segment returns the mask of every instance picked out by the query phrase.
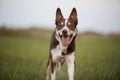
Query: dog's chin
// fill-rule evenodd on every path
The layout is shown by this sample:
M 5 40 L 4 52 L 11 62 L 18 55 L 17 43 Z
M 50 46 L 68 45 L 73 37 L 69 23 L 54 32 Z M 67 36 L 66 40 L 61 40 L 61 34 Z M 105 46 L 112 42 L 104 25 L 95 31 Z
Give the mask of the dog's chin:
M 73 35 L 72 34 L 70 35 L 62 35 L 64 34 L 61 35 L 59 34 L 60 39 L 63 46 L 65 47 L 70 46 L 68 45 L 72 42 L 71 41 Z

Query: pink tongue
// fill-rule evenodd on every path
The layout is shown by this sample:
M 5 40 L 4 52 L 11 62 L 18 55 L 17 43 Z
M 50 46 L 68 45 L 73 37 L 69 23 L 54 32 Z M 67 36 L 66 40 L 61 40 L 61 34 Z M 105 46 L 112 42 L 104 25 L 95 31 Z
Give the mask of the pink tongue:
M 62 37 L 62 43 L 64 47 L 68 46 L 69 44 L 69 37 L 65 37 L 67 38 Z

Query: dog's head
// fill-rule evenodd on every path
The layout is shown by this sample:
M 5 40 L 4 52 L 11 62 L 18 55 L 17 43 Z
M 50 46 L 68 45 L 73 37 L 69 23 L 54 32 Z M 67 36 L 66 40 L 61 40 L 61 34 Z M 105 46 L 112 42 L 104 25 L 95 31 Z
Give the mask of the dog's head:
M 56 28 L 56 32 L 55 30 L 56 34 L 57 35 L 55 35 L 57 39 L 60 43 L 63 43 L 61 44 L 65 47 L 69 46 L 69 45 L 73 39 L 76 35 L 77 33 L 77 28 L 76 27 L 78 22 L 76 9 L 74 8 L 73 8 L 71 13 L 68 19 L 65 19 L 62 14 L 60 8 L 57 8 L 56 15 L 56 22 L 55 20 Z

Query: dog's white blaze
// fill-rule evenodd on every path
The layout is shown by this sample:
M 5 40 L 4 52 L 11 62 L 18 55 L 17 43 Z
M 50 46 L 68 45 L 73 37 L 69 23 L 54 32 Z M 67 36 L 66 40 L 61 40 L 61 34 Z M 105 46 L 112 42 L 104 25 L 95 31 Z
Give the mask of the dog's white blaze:
M 70 55 L 66 56 L 66 60 L 68 67 L 68 72 L 69 80 L 74 80 L 74 64 L 75 56 L 75 52 L 72 52 Z
M 65 30 L 68 32 L 69 32 L 69 30 L 67 26 L 67 21 L 69 20 L 65 20 L 65 25 L 62 29 L 62 31 Z

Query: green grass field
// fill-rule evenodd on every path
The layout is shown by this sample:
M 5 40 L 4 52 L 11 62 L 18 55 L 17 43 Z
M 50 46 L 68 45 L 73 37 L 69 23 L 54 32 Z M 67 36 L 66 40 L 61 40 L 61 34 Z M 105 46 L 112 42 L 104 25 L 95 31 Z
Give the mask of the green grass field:
M 38 37 L 40 38 L 23 36 L 11 35 L 0 35 L 0 80 L 45 80 L 46 72 L 46 66 L 49 53 L 49 47 L 50 37 Z M 89 38 L 77 37 L 76 44 L 77 45 L 76 48 L 76 65 L 75 76 L 75 80 L 120 80 L 120 37 L 97 37 Z M 61 70 L 58 74 L 57 72 L 57 80 L 68 80 L 67 73 L 67 67 L 65 63 Z

